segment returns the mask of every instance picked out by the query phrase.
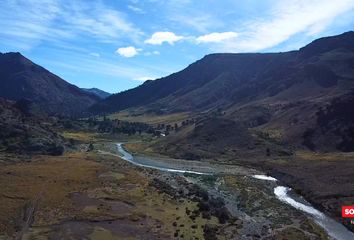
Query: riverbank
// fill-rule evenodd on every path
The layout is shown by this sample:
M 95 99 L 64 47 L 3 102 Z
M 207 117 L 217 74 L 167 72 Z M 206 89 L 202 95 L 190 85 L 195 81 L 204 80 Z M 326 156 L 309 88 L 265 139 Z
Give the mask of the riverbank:
M 354 201 L 354 178 L 351 176 L 354 171 L 354 153 L 318 153 L 302 151 L 297 151 L 291 156 L 276 157 L 272 156 L 255 156 L 251 158 L 235 158 L 226 151 L 219 154 L 218 152 L 210 153 L 214 158 L 198 160 L 200 162 L 214 164 L 222 167 L 223 165 L 226 170 L 231 165 L 243 166 L 246 168 L 258 169 L 259 171 L 275 177 L 285 185 L 291 187 L 297 193 L 302 196 L 316 208 L 333 218 L 338 222 L 342 223 L 349 229 L 354 232 L 354 226 L 349 219 L 343 219 L 341 216 L 341 207 L 344 205 L 353 205 Z M 147 152 L 146 154 L 151 154 L 151 148 L 149 143 L 137 143 L 135 144 L 129 144 L 129 148 L 140 154 Z
M 343 240 L 350 239 L 354 238 L 354 234 L 346 229 L 344 226 L 328 217 L 324 214 L 314 208 L 299 197 L 295 195 L 291 196 L 287 193 L 291 189 L 281 186 L 276 186 L 274 189 L 274 193 L 278 200 L 287 204 L 302 212 L 306 213 L 310 217 L 325 230 L 330 237 L 337 240 Z M 150 164 L 159 164 L 158 169 L 162 171 L 167 171 L 178 172 L 177 169 L 170 169 L 171 165 L 167 162 L 160 162 L 157 160 L 150 160 L 149 165 L 146 162 L 143 164 L 136 159 L 129 153 L 123 148 L 122 144 L 117 144 L 117 148 L 120 154 L 123 155 L 123 158 L 133 164 L 149 168 L 156 168 L 156 166 Z M 277 182 L 277 179 L 269 176 L 263 175 L 254 175 L 251 177 L 261 180 L 266 181 Z M 246 176 L 251 171 L 244 172 L 244 176 Z M 185 171 L 179 170 L 181 174 Z M 206 174 L 198 172 L 197 174 Z M 149 157 L 145 157 L 146 160 Z M 202 162 L 200 165 L 204 165 Z M 220 172 L 217 173 L 220 174 Z
M 134 154 L 134 163 L 142 165 L 155 166 L 156 168 L 160 168 L 177 169 L 185 171 L 192 171 L 199 172 L 207 174 L 222 174 L 245 175 L 251 175 L 260 174 L 261 172 L 254 169 L 235 165 L 228 165 L 197 161 L 178 159 L 171 158 L 159 156 L 146 156 L 142 154 Z M 125 150 L 126 146 L 121 143 L 117 143 L 118 150 L 126 160 L 131 161 L 133 158 L 131 154 Z
M 275 183 L 253 178 L 251 174 L 261 174 L 250 169 L 245 177 L 244 167 L 233 166 L 222 172 L 222 166 L 217 174 L 196 174 L 196 172 L 209 169 L 194 163 L 193 168 L 194 172 L 186 172 L 188 165 L 186 161 L 178 162 L 174 167 L 183 166 L 182 171 L 162 171 L 132 164 L 121 158 L 116 145 L 112 140 L 100 138 L 93 142 L 89 149 L 90 142 L 82 141 L 75 150 L 58 157 L 36 156 L 19 162 L 9 163 L 1 166 L 0 185 L 2 189 L 0 213 L 0 238 L 8 239 L 16 235 L 19 230 L 25 238 L 32 239 L 104 239 L 110 240 L 135 238 L 142 239 L 285 239 L 293 240 L 302 239 L 308 240 L 328 239 L 325 232 L 303 213 L 277 200 L 274 194 Z M 172 164 L 172 159 L 164 160 Z M 30 220 L 24 224 L 22 219 Z M 130 155 L 125 155 L 128 160 Z
M 298 153 L 293 159 L 285 160 L 265 160 L 250 164 L 250 165 L 258 168 L 282 181 L 286 186 L 290 186 L 297 193 L 302 196 L 314 206 L 337 221 L 343 224 L 354 233 L 354 226 L 349 219 L 345 219 L 341 217 L 341 207 L 347 205 L 353 205 L 354 201 L 354 180 L 353 176 L 354 168 L 354 155 L 338 153 L 334 154 Z

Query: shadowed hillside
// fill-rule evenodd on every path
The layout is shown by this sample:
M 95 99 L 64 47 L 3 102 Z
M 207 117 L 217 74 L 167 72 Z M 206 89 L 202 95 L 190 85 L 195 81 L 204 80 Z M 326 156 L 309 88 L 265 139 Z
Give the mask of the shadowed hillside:
M 19 154 L 38 154 L 61 155 L 64 151 L 64 139 L 52 129 L 47 119 L 37 117 L 30 114 L 22 107 L 25 105 L 22 101 L 20 102 L 14 103 L 0 98 L 0 152 L 7 152 Z
M 349 85 L 352 86 L 352 69 L 354 62 L 354 32 L 349 32 L 338 36 L 319 39 L 297 51 L 282 53 L 270 53 L 260 54 L 256 53 L 244 54 L 211 54 L 192 64 L 182 71 L 154 81 L 149 81 L 136 88 L 114 95 L 95 105 L 91 108 L 93 112 L 114 112 L 131 107 L 146 106 L 157 111 L 158 107 L 171 111 L 191 110 L 198 111 L 217 106 L 226 107 L 230 105 L 247 103 L 259 99 L 274 98 L 281 99 L 298 100 L 299 98 L 314 97 L 313 94 L 320 95 L 336 88 L 339 93 Z M 310 85 L 314 89 L 309 92 Z M 300 88 L 307 91 L 299 92 Z
M 50 114 L 69 115 L 79 115 L 90 106 L 98 101 L 100 98 L 93 94 L 82 90 L 74 85 L 70 84 L 42 67 L 30 61 L 19 53 L 7 53 L 3 54 L 0 54 L 0 97 L 16 101 L 22 99 L 26 99 L 31 101 L 40 107 L 40 110 Z
M 225 113 L 222 118 L 231 120 L 241 125 L 259 132 L 270 140 L 318 151 L 353 151 L 353 119 L 346 106 L 353 106 L 354 72 L 354 32 L 348 32 L 337 36 L 329 37 L 316 40 L 298 51 L 279 53 L 214 54 L 208 55 L 181 71 L 164 78 L 153 81 L 149 81 L 136 88 L 117 94 L 113 95 L 91 107 L 91 111 L 95 113 L 103 113 L 116 112 L 126 108 L 137 109 L 144 113 L 167 114 L 177 112 L 190 112 L 196 115 L 216 111 L 221 111 Z M 191 136 L 197 136 L 191 132 Z

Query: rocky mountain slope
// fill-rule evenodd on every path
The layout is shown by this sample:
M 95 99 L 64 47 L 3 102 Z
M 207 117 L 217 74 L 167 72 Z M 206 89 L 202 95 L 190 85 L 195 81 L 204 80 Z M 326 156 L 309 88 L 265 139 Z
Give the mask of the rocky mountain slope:
M 296 100 L 312 96 L 314 92 L 318 96 L 336 90 L 332 95 L 339 92 L 352 84 L 352 73 L 354 45 L 354 32 L 349 32 L 341 35 L 317 40 L 298 51 L 279 53 L 270 53 L 260 54 L 256 53 L 244 54 L 211 54 L 192 64 L 182 71 L 154 81 L 148 81 L 139 87 L 114 95 L 92 107 L 93 112 L 113 112 L 130 107 L 145 106 L 150 103 L 152 107 L 162 107 L 169 111 L 190 110 L 197 111 L 218 106 L 226 107 L 230 105 L 247 103 L 261 99 Z M 299 93 L 299 89 L 306 90 Z
M 93 104 L 97 102 L 100 98 L 91 93 L 88 93 L 62 79 L 40 66 L 34 63 L 19 53 L 6 53 L 4 54 L 0 54 L 0 97 L 16 101 L 22 99 L 29 100 L 39 106 L 39 109 L 52 115 L 69 115 L 74 116 L 80 114 Z
M 91 107 L 93 113 L 115 112 L 128 108 L 140 108 L 145 112 L 154 112 L 158 114 L 167 114 L 173 112 L 190 112 L 194 114 L 224 112 L 222 118 L 230 120 L 249 129 L 255 130 L 271 140 L 319 151 L 354 151 L 354 119 L 349 108 L 354 105 L 353 99 L 354 89 L 354 32 L 348 32 L 340 35 L 318 39 L 297 51 L 278 53 L 214 54 L 208 55 L 181 71 L 164 78 L 153 81 L 149 81 L 136 88 L 117 94 L 113 95 Z M 218 130 L 215 124 L 215 132 Z
M 11 102 L 4 99 L 0 98 L 0 153 L 3 152 L 19 154 L 34 154 L 34 153 L 54 155 L 61 155 L 64 151 L 64 139 L 52 129 L 49 119 L 37 117 L 28 113 L 24 107 L 25 103 L 22 101 L 16 102 Z

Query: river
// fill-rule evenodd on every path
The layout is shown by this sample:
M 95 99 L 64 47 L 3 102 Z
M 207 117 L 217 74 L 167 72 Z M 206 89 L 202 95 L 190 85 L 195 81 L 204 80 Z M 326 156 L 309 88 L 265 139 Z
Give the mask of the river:
M 315 221 L 319 225 L 325 230 L 332 239 L 339 240 L 349 240 L 354 239 L 354 233 L 353 233 L 347 229 L 341 224 L 327 216 L 323 213 L 316 209 L 307 202 L 302 198 L 292 192 L 290 188 L 282 186 L 276 186 L 274 189 L 274 193 L 277 198 L 282 202 L 287 204 L 305 213 Z M 151 166 L 152 162 L 147 163 L 147 161 L 137 160 L 134 157 L 134 156 L 125 150 L 122 143 L 118 143 L 117 146 L 118 151 L 123 159 L 137 166 L 149 168 L 175 173 L 189 173 L 201 175 L 212 175 L 211 171 L 207 172 L 195 171 L 183 169 L 172 168 L 164 166 L 163 167 L 163 163 L 155 164 Z M 275 182 L 278 180 L 273 177 L 259 174 L 251 175 L 251 177 L 263 181 L 271 181 Z
M 124 149 L 121 143 L 117 143 L 117 148 L 120 154 L 122 154 L 122 158 L 127 161 L 137 166 L 155 169 L 162 171 L 164 171 L 176 173 L 183 173 L 181 174 L 188 173 L 202 175 L 211 175 L 211 173 L 205 172 L 192 171 L 192 170 L 177 169 L 169 168 L 161 166 L 152 165 L 148 165 L 145 160 L 143 163 L 142 161 L 138 161 L 128 152 Z

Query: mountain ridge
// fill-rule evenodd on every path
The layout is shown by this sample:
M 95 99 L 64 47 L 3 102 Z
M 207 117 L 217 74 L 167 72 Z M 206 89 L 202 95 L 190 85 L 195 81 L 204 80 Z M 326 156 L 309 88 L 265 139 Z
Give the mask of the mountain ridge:
M 280 141 L 287 145 L 309 149 L 313 151 L 353 151 L 354 147 L 349 147 L 353 141 L 354 118 L 348 115 L 348 119 L 337 118 L 329 112 L 336 112 L 338 116 L 342 116 L 342 111 L 348 111 L 340 106 L 354 104 L 352 96 L 354 92 L 354 32 L 348 32 L 337 36 L 328 37 L 316 40 L 299 50 L 281 53 L 232 53 L 210 54 L 190 65 L 181 71 L 121 93 L 113 95 L 91 107 L 92 113 L 106 113 L 129 109 L 136 115 L 150 113 L 161 115 L 182 112 L 189 112 L 193 115 L 216 112 L 224 112 L 222 118 L 231 120 L 263 135 L 271 136 L 269 140 Z M 191 130 L 189 139 L 193 142 L 199 142 L 192 137 L 196 137 L 195 130 Z M 170 142 L 171 147 L 181 144 L 177 138 Z M 220 126 L 205 123 L 209 126 L 214 126 L 217 133 Z M 223 140 L 223 135 L 218 137 Z M 164 145 L 169 143 L 160 143 Z
M 102 99 L 104 99 L 110 96 L 112 94 L 110 93 L 109 93 L 100 89 L 96 88 L 80 88 L 83 90 L 89 93 L 90 93 L 94 94 Z
M 18 52 L 14 53 L 10 52 L 11 53 L 0 53 L 0 96 L 7 99 L 17 101 L 22 99 L 26 99 L 31 101 L 38 106 L 42 111 L 51 115 L 80 115 L 90 106 L 100 100 L 97 96 L 86 92 L 74 85 L 67 82 L 61 78 L 42 67 L 36 64 Z
M 352 42 L 347 39 L 354 40 L 354 32 L 348 32 L 337 36 L 329 37 L 316 40 L 297 51 L 293 51 L 280 53 L 222 53 L 210 54 L 191 64 L 187 68 L 163 78 L 158 79 L 144 84 L 132 89 L 113 95 L 105 100 L 98 103 L 90 109 L 94 113 L 113 112 L 132 107 L 136 107 L 158 102 L 159 101 L 161 108 L 168 108 L 173 111 L 179 111 L 179 109 L 174 109 L 165 104 L 162 99 L 174 94 L 171 98 L 175 99 L 183 94 L 202 87 L 205 83 L 210 82 L 222 74 L 228 74 L 234 78 L 234 85 L 239 81 L 253 80 L 255 73 L 265 75 L 261 76 L 265 78 L 272 75 L 279 78 L 298 72 L 298 75 L 310 73 L 313 66 L 308 64 L 313 62 L 313 54 L 317 51 L 317 58 L 325 51 L 339 50 L 343 47 L 350 51 L 354 49 Z M 244 89 L 240 92 L 232 92 L 233 98 L 242 97 Z M 282 86 L 274 86 L 272 90 L 276 92 Z M 135 99 L 128 101 L 123 99 L 130 98 L 135 94 Z M 304 64 L 309 66 L 306 71 L 303 70 Z M 246 88 L 254 87 L 255 83 L 255 81 Z M 252 65 L 252 70 L 247 72 L 245 69 L 250 67 Z M 263 88 L 263 86 L 255 86 L 259 88 Z M 170 102 L 169 98 L 164 102 Z M 240 99 L 232 99 L 233 102 Z M 341 43 L 343 38 L 345 43 Z M 327 42 L 331 43 L 327 47 Z M 192 109 L 182 109 L 186 111 Z M 292 84 L 290 82 L 284 84 Z

